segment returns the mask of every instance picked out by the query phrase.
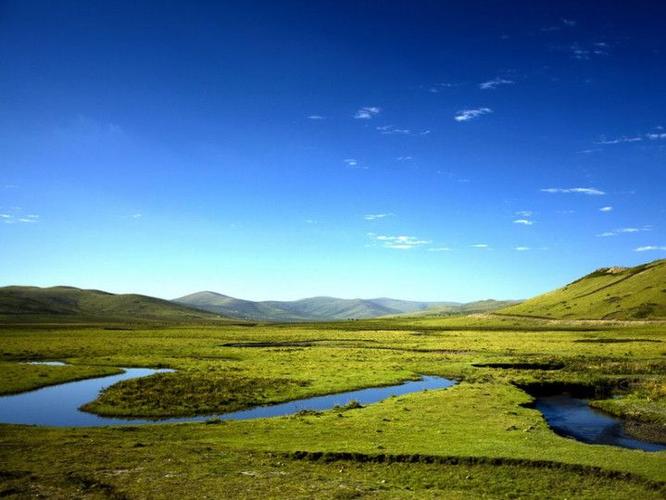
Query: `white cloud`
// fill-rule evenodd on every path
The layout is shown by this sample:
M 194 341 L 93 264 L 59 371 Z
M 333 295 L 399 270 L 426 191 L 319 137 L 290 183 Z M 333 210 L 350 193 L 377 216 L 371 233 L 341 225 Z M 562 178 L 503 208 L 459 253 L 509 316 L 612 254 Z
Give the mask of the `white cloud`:
M 496 88 L 502 85 L 512 85 L 515 83 L 514 81 L 499 77 L 493 79 L 479 84 L 479 88 L 483 90 L 491 90 Z
M 430 244 L 431 242 L 427 240 L 423 240 L 413 236 L 400 235 L 396 236 L 384 235 L 377 235 L 373 233 L 369 233 L 368 236 L 379 242 L 386 248 L 404 250 L 408 250 Z
M 574 20 L 564 18 L 561 20 L 564 25 L 568 27 L 572 27 L 576 26 L 577 22 Z
M 357 119 L 370 119 L 377 115 L 381 112 L 381 108 L 377 107 L 362 107 L 355 113 L 354 118 Z
M 358 160 L 352 158 L 348 158 L 343 160 L 346 165 L 350 167 L 357 167 L 359 164 Z
M 0 213 L 0 222 L 7 224 L 33 224 L 39 222 L 40 216 L 35 214 L 22 215 L 18 207 L 14 210 L 11 210 L 15 213 Z
M 489 245 L 484 243 L 480 243 L 478 244 L 474 244 L 470 246 L 473 248 L 484 249 L 488 249 L 489 247 Z
M 408 129 L 403 129 L 397 128 L 392 125 L 386 125 L 382 126 L 375 127 L 381 134 L 388 135 L 411 135 L 412 131 Z
M 621 234 L 629 234 L 634 233 L 652 231 L 652 226 L 647 225 L 640 227 L 630 227 L 620 228 L 598 234 L 597 233 L 597 237 L 612 237 L 617 236 Z
M 439 93 L 442 89 L 456 87 L 457 85 L 458 84 L 450 83 L 436 83 L 438 84 L 431 85 L 428 89 L 429 92 L 434 93 Z
M 526 219 L 517 219 L 513 221 L 514 224 L 527 225 L 533 225 L 534 223 L 533 221 Z
M 490 108 L 482 107 L 483 108 L 469 109 L 458 111 L 454 117 L 454 120 L 461 122 L 469 121 L 477 118 L 484 115 L 489 114 L 493 112 Z
M 604 206 L 599 209 L 599 211 L 607 213 L 613 211 L 613 207 L 611 206 Z
M 130 218 L 137 219 L 142 218 L 143 216 L 143 214 L 139 213 L 135 213 L 130 215 Z
M 534 214 L 533 213 L 532 211 L 525 210 L 521 210 L 523 211 L 519 211 L 515 212 L 515 215 L 520 216 L 525 218 L 530 217 Z
M 581 60 L 588 60 L 595 56 L 603 56 L 608 55 L 608 51 L 609 45 L 604 42 L 596 42 L 590 45 L 582 46 L 577 43 L 572 44 L 569 48 L 571 55 L 574 59 Z
M 649 246 L 644 246 L 638 247 L 634 249 L 635 252 L 656 251 L 666 251 L 666 246 L 662 246 L 648 245 Z
M 529 251 L 530 249 L 530 247 L 524 246 L 516 246 L 514 249 L 514 250 L 522 252 L 523 251 Z
M 603 137 L 595 143 L 602 145 L 608 145 L 624 143 L 628 143 L 639 142 L 643 140 L 643 136 L 623 136 L 618 138 L 612 139 L 607 139 Z
M 368 214 L 364 215 L 364 219 L 370 221 L 372 221 L 385 218 L 390 217 L 394 215 L 393 213 L 378 213 L 374 214 Z
M 609 139 L 604 136 L 602 136 L 595 144 L 604 145 L 613 145 L 617 144 L 630 143 L 641 142 L 645 140 L 655 141 L 656 140 L 666 140 L 666 132 L 651 132 L 645 134 L 630 136 L 622 136 L 617 138 Z
M 447 252 L 452 251 L 452 249 L 448 247 L 431 247 L 433 248 L 428 248 L 427 251 L 432 252 Z
M 311 120 L 323 120 L 326 118 L 320 115 L 309 115 L 307 118 Z
M 400 161 L 409 161 L 413 160 L 413 157 L 411 156 L 399 156 L 395 158 L 397 159 L 395 160 Z
M 595 188 L 573 187 L 575 188 L 547 188 L 541 189 L 541 192 L 552 193 L 550 194 L 563 193 L 573 193 L 591 195 L 605 195 L 605 192 Z

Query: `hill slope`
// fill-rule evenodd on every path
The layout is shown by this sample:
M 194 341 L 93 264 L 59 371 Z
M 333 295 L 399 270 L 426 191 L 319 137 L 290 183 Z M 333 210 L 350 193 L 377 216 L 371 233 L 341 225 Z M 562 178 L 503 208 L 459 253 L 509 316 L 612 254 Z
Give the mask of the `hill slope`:
M 176 302 L 231 317 L 265 321 L 324 321 L 373 318 L 392 315 L 445 314 L 490 311 L 506 306 L 515 302 L 483 301 L 466 304 L 451 302 L 427 302 L 400 300 L 383 297 L 374 299 L 343 299 L 332 297 L 315 297 L 292 301 L 263 301 L 255 302 L 231 297 L 213 292 L 207 291 L 192 294 L 173 300 Z
M 206 291 L 196 293 L 175 299 L 174 302 L 182 304 L 231 317 L 267 321 L 326 321 L 352 318 L 356 319 L 369 318 L 399 313 L 408 310 L 421 310 L 438 303 L 402 301 L 390 299 L 342 299 L 331 297 L 315 297 L 292 301 L 250 301 L 231 297 L 213 292 Z
M 653 262 L 630 268 L 602 268 L 561 288 L 536 297 L 517 305 L 499 310 L 498 314 L 533 316 L 537 317 L 583 319 L 666 319 L 666 260 L 658 260 Z
M 0 287 L 0 321 L 16 321 L 20 322 L 43 321 L 92 321 L 96 320 L 119 321 L 129 321 L 140 320 L 177 322 L 182 321 L 219 320 L 216 315 L 165 300 L 136 294 L 113 294 L 97 290 L 87 290 L 71 287 L 62 286 L 46 288 L 17 286 Z

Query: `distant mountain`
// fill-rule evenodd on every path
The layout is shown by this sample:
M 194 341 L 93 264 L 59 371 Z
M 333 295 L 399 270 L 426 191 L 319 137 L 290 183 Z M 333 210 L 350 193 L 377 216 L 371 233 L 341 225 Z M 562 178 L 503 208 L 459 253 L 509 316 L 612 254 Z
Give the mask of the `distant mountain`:
M 97 290 L 87 290 L 71 287 L 61 286 L 46 288 L 19 286 L 0 287 L 0 321 L 23 322 L 49 322 L 116 321 L 166 321 L 171 322 L 214 321 L 220 319 L 218 315 L 161 299 L 135 294 L 114 294 Z
M 461 304 L 438 306 L 433 307 L 417 313 L 418 316 L 446 316 L 454 314 L 475 314 L 493 312 L 513 305 L 520 304 L 522 300 L 501 300 L 487 299 Z
M 666 260 L 659 260 L 630 268 L 612 267 L 599 269 L 561 288 L 536 297 L 517 305 L 500 310 L 497 314 L 518 315 L 551 318 L 591 319 L 666 319 Z
M 191 294 L 174 300 L 174 302 L 182 304 L 231 317 L 264 321 L 328 321 L 350 319 L 362 319 L 393 315 L 410 314 L 427 314 L 429 310 L 436 314 L 442 311 L 453 313 L 476 311 L 474 307 L 467 309 L 471 304 L 479 304 L 478 309 L 486 311 L 494 308 L 486 301 L 477 303 L 463 304 L 452 302 L 430 302 L 410 301 L 387 298 L 365 299 L 343 299 L 331 297 L 315 297 L 292 301 L 262 301 L 256 302 L 235 298 L 209 291 Z M 497 302 L 496 308 L 505 307 L 509 302 Z

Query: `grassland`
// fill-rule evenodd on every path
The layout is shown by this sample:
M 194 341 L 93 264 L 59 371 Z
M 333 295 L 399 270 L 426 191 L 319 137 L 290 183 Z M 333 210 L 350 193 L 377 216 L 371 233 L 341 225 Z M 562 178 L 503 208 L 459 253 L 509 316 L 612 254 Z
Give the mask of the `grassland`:
M 376 385 L 390 384 L 431 373 L 461 380 L 454 388 L 408 395 L 353 410 L 250 421 L 92 429 L 55 429 L 0 425 L 0 494 L 99 497 L 233 496 L 352 497 L 356 496 L 487 497 L 544 497 L 556 492 L 563 497 L 659 498 L 666 493 L 666 452 L 650 453 L 607 446 L 592 446 L 555 435 L 530 403 L 532 397 L 522 389 L 566 384 L 598 391 L 598 405 L 636 421 L 635 432 L 665 437 L 666 334 L 661 323 L 583 322 L 482 316 L 463 318 L 402 318 L 305 325 L 135 326 L 109 330 L 101 326 L 0 327 L 0 391 L 7 393 L 60 381 L 96 375 L 119 366 L 171 367 L 178 371 L 111 386 L 90 408 L 105 414 L 156 416 L 205 414 Z M 27 359 L 60 359 L 74 364 L 71 368 L 19 364 Z
M 666 319 L 666 260 L 659 260 L 630 268 L 606 268 L 598 270 L 561 288 L 499 311 L 504 314 L 551 318 L 592 319 Z

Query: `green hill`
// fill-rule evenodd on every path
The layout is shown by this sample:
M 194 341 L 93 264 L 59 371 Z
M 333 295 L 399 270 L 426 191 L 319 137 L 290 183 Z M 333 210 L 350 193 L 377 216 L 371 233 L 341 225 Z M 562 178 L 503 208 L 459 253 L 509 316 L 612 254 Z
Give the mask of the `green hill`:
M 587 319 L 666 319 L 666 260 L 659 260 L 630 268 L 613 267 L 600 269 L 561 288 L 536 297 L 517 305 L 500 310 L 496 314 L 517 315 L 552 318 Z
M 161 299 L 135 294 L 114 294 L 97 290 L 87 290 L 71 287 L 62 286 L 46 288 L 19 286 L 0 287 L 0 321 L 9 322 L 53 322 L 118 321 L 160 321 L 173 322 L 212 321 L 222 319 L 217 315 Z
M 265 321 L 326 321 L 370 318 L 424 310 L 434 306 L 451 305 L 459 305 L 454 303 L 410 301 L 386 298 L 368 299 L 343 299 L 332 297 L 314 297 L 291 301 L 252 301 L 240 299 L 209 291 L 205 291 L 188 295 L 174 300 L 175 303 L 182 304 L 231 317 Z

